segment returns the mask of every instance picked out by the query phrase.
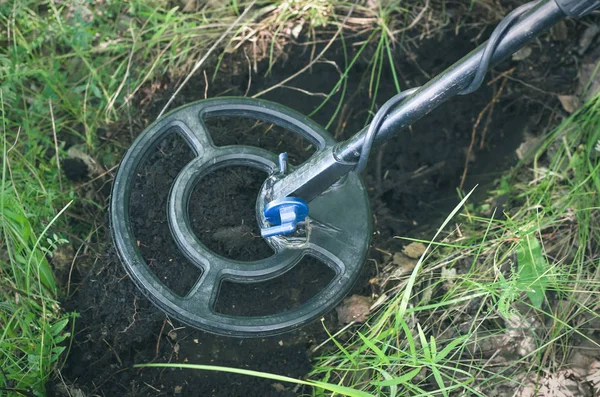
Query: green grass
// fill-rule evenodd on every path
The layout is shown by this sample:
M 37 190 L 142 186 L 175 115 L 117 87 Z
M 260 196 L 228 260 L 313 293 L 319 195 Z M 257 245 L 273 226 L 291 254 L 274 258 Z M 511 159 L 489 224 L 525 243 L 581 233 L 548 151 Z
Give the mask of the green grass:
M 596 97 L 549 135 L 544 146 L 536 155 L 532 168 L 524 164 L 503 178 L 498 191 L 492 193 L 492 197 L 507 195 L 510 199 L 505 218 L 490 216 L 494 205 L 469 206 L 461 222 L 447 232 L 442 243 L 431 242 L 437 249 L 411 275 L 399 280 L 398 293 L 391 294 L 385 306 L 357 331 L 356 335 L 328 346 L 317 359 L 311 378 L 347 386 L 379 396 L 396 396 L 447 395 L 458 392 L 468 395 L 487 395 L 500 384 L 515 388 L 521 383 L 536 383 L 549 370 L 554 372 L 567 367 L 565 362 L 571 347 L 590 339 L 589 323 L 600 318 L 597 306 L 600 289 L 600 153 L 596 147 L 600 138 L 600 97 Z M 522 346 L 512 360 L 498 366 L 480 351 L 486 343 L 493 345 L 498 338 L 511 338 Z M 444 279 L 444 269 L 458 269 L 451 279 Z M 475 298 L 479 301 L 476 307 L 468 307 Z
M 392 390 L 397 390 L 399 385 L 408 385 L 413 378 L 419 373 L 422 367 L 428 365 L 433 368 L 440 386 L 445 389 L 438 366 L 443 367 L 444 359 L 461 339 L 452 342 L 441 351 L 437 351 L 433 335 L 428 342 L 419 327 L 419 334 L 423 348 L 423 357 L 418 357 L 412 340 L 411 349 L 412 356 L 402 356 L 390 353 L 388 346 L 379 347 L 378 335 L 371 334 L 365 335 L 358 332 L 362 346 L 355 349 L 355 346 L 345 347 L 340 344 L 332 337 L 332 339 L 343 356 L 342 360 L 352 365 L 352 375 L 357 375 L 365 381 L 374 382 L 375 387 L 388 387 Z M 278 375 L 235 368 L 188 364 L 144 364 L 137 367 L 151 367 L 172 368 L 230 372 L 236 374 L 253 376 L 311 387 L 315 394 L 329 393 L 354 397 L 367 397 L 373 395 L 368 392 L 360 389 L 355 383 L 331 382 L 331 367 L 325 367 L 326 374 L 322 380 L 312 380 L 306 381 Z M 418 275 L 425 256 L 425 253 L 417 264 L 411 276 L 407 287 L 399 303 L 399 308 L 393 308 L 401 318 L 407 311 L 407 304 L 410 297 L 410 292 Z M 471 192 L 465 197 L 448 216 L 436 234 L 436 238 L 458 212 L 470 196 Z M 393 377 L 387 368 L 405 364 L 412 369 L 406 374 L 399 377 Z M 385 333 L 386 337 L 403 330 L 406 326 L 400 327 L 396 323 L 394 328 L 387 329 Z M 379 378 L 375 374 L 379 374 L 383 377 L 383 381 L 372 381 Z M 365 361 L 365 367 L 359 365 L 359 361 Z
M 10 1 L 0 3 L 0 69 L 2 116 L 2 178 L 0 208 L 0 280 L 2 299 L 0 310 L 0 390 L 17 389 L 43 395 L 45 382 L 61 361 L 60 356 L 68 346 L 69 331 L 73 326 L 72 316 L 62 311 L 57 301 L 64 292 L 53 276 L 53 251 L 73 238 L 91 242 L 98 226 L 89 216 L 74 227 L 69 218 L 86 209 L 100 213 L 104 204 L 85 197 L 61 172 L 61 164 L 75 150 L 99 164 L 108 166 L 117 164 L 123 150 L 118 139 L 102 131 L 110 130 L 117 122 L 130 120 L 135 112 L 134 103 L 151 101 L 154 94 L 164 88 L 152 82 L 180 81 L 206 52 L 229 28 L 251 1 L 213 2 L 210 8 L 185 12 L 162 1 L 112 1 L 102 2 L 73 0 L 64 2 Z M 308 2 L 270 1 L 257 3 L 245 19 L 224 38 L 222 47 L 236 48 L 242 39 L 265 33 L 256 44 L 268 48 L 271 63 L 275 62 L 289 34 L 283 32 L 289 21 L 302 20 L 310 26 L 319 27 L 337 21 L 332 8 L 341 4 L 336 1 L 316 1 Z
M 73 316 L 62 311 L 57 300 L 59 293 L 48 258 L 56 246 L 65 242 L 60 236 L 48 233 L 55 221 L 68 207 L 61 208 L 54 214 L 51 208 L 40 206 L 40 200 L 47 196 L 46 187 L 40 181 L 42 170 L 37 170 L 14 150 L 14 142 L 8 142 L 4 116 L 2 112 L 2 175 L 0 185 L 0 243 L 4 248 L 0 254 L 0 367 L 2 371 L 0 383 L 0 395 L 2 390 L 23 391 L 41 391 L 51 371 L 67 347 L 63 342 L 69 337 L 68 321 Z
M 62 361 L 61 356 L 67 349 L 74 316 L 63 312 L 58 302 L 63 291 L 53 275 L 53 251 L 72 237 L 88 241 L 97 227 L 91 219 L 89 224 L 79 221 L 75 228 L 65 214 L 74 215 L 83 208 L 101 209 L 105 205 L 86 198 L 63 175 L 59 167 L 75 148 L 100 164 L 115 165 L 121 154 L 120 142 L 97 132 L 131 116 L 134 95 L 139 102 L 143 87 L 149 87 L 156 77 L 178 80 L 237 17 L 237 11 L 229 4 L 203 11 L 184 13 L 176 8 L 166 9 L 162 2 L 130 1 L 89 2 L 85 1 L 64 2 L 10 1 L 0 3 L 0 49 L 2 177 L 0 193 L 0 340 L 0 395 L 7 391 L 44 395 L 45 382 Z M 236 26 L 225 43 L 240 32 L 241 26 Z M 150 101 L 152 92 L 144 93 Z
M 509 197 L 505 218 L 493 217 L 494 204 L 468 205 L 454 228 L 442 228 L 440 237 L 427 242 L 432 248 L 411 274 L 400 278 L 381 309 L 353 335 L 339 334 L 315 353 L 315 365 L 309 380 L 294 380 L 251 371 L 237 372 L 311 386 L 315 395 L 373 395 L 390 396 L 449 395 L 459 392 L 468 395 L 484 395 L 499 384 L 530 381 L 515 374 L 534 376 L 544 370 L 561 368 L 572 344 L 589 337 L 587 327 L 598 315 L 600 252 L 599 208 L 600 174 L 600 99 L 596 98 L 551 133 L 531 164 L 524 164 L 505 177 L 492 195 Z M 63 290 L 53 276 L 53 252 L 73 236 L 87 240 L 97 226 L 80 222 L 72 229 L 68 214 L 85 205 L 101 210 L 103 205 L 86 198 L 61 174 L 60 165 L 73 147 L 104 165 L 116 165 L 123 149 L 118 141 L 102 131 L 133 116 L 136 101 L 150 101 L 160 87 L 151 84 L 158 80 L 181 81 L 210 46 L 229 28 L 250 1 L 216 2 L 212 8 L 185 13 L 160 1 L 109 1 L 100 3 L 73 0 L 64 2 L 0 1 L 0 75 L 2 171 L 0 198 L 0 395 L 9 390 L 43 395 L 45 382 L 63 362 L 76 315 L 63 312 L 58 302 Z M 402 90 L 391 52 L 403 36 L 402 27 L 418 18 L 412 3 L 392 2 L 374 9 L 333 0 L 257 2 L 256 9 L 222 44 L 235 51 L 243 38 L 255 39 L 259 54 L 274 66 L 291 34 L 285 31 L 303 21 L 311 39 L 318 39 L 317 29 L 325 26 L 341 40 L 346 56 L 339 80 L 323 102 L 339 94 L 337 109 L 326 126 L 331 127 L 346 97 L 346 79 L 350 70 L 367 48 L 375 50 L 363 78 L 370 87 L 373 114 L 383 73 L 390 70 L 396 90 Z M 511 335 L 529 335 L 535 342 L 502 368 L 494 367 L 481 353 L 482 346 Z M 360 31 L 368 38 L 350 58 L 346 39 Z M 447 22 L 427 20 L 432 32 Z M 350 11 L 364 20 L 363 25 L 346 18 Z M 468 304 L 475 300 L 479 303 L 475 309 Z M 215 74 L 223 57 L 216 60 Z

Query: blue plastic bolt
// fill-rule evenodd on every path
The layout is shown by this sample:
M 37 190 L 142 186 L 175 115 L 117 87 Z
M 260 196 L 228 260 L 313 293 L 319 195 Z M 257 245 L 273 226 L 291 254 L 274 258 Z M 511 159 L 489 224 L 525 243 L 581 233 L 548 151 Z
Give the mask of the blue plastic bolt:
M 284 198 L 272 201 L 266 205 L 263 212 L 266 219 L 272 226 L 267 228 L 261 229 L 261 233 L 262 237 L 270 237 L 280 235 L 286 235 L 295 232 L 297 228 L 297 224 L 305 219 L 308 214 L 308 205 L 303 199 L 296 197 L 284 197 Z M 288 154 L 284 152 L 279 154 L 278 159 L 279 170 L 282 175 L 286 175 L 288 168 Z
M 261 229 L 261 233 L 262 237 L 270 237 L 280 235 L 286 235 L 295 232 L 297 228 L 297 224 L 305 219 L 308 214 L 308 205 L 303 199 L 296 197 L 287 197 L 270 202 L 266 205 L 263 212 L 267 220 L 272 226 L 267 228 Z

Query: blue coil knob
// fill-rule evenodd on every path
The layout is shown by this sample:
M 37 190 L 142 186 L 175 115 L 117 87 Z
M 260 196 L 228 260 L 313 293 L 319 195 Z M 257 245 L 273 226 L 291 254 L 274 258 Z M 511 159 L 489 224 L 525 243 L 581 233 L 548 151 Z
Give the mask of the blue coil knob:
M 296 197 L 284 197 L 284 198 L 272 201 L 266 205 L 263 212 L 266 219 L 272 226 L 267 228 L 261 229 L 261 233 L 262 237 L 270 237 L 280 235 L 286 235 L 295 232 L 297 228 L 297 224 L 305 219 L 309 212 L 307 203 L 303 199 Z

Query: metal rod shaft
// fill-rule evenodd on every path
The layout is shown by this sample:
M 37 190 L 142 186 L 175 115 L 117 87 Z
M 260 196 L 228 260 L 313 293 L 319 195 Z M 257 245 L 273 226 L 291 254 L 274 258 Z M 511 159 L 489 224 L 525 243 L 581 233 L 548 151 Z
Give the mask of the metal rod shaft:
M 430 112 L 448 99 L 456 95 L 469 84 L 477 67 L 485 46 L 483 44 L 426 84 L 414 94 L 403 102 L 388 116 L 377 134 L 374 143 L 378 145 L 391 138 L 394 134 L 408 126 Z M 539 34 L 548 29 L 566 16 L 560 9 L 553 0 L 545 0 L 523 17 L 506 35 L 499 44 L 492 58 L 492 65 L 495 65 L 511 55 L 524 45 L 531 41 Z M 360 152 L 365 129 L 346 142 L 336 154 L 347 162 L 356 159 L 354 152 Z
M 411 96 L 404 100 L 384 121 L 374 141 L 374 146 L 379 145 L 424 116 L 452 97 L 460 93 L 471 81 L 479 63 L 485 47 L 484 43 L 426 84 Z M 276 197 L 297 196 L 309 201 L 327 189 L 344 175 L 352 170 L 360 154 L 367 128 L 365 128 L 348 140 L 317 155 L 274 185 L 273 190 Z M 499 43 L 492 57 L 491 65 L 496 65 L 555 24 L 567 16 L 559 7 L 554 0 L 542 0 L 538 5 L 528 12 L 510 29 Z

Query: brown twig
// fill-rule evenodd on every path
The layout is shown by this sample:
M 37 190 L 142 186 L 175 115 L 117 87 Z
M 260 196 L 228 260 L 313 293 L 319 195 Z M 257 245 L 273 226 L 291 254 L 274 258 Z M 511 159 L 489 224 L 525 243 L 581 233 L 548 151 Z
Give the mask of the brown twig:
M 252 8 L 256 2 L 255 0 L 248 5 L 244 11 L 227 29 L 213 44 L 205 54 L 194 66 L 190 72 L 183 81 L 178 87 L 170 98 L 157 117 L 157 119 L 161 117 L 168 108 L 175 98 L 195 73 L 203 64 L 222 41 L 228 36 L 231 31 L 248 13 Z
M 349 118 L 347 114 L 349 109 L 347 104 L 344 104 L 342 107 L 335 130 L 334 138 L 337 140 L 342 136 L 347 125 L 348 118 Z
M 70 269 L 68 274 L 67 291 L 67 297 L 71 296 L 70 295 L 71 278 L 74 265 L 81 249 L 85 246 L 85 243 L 82 243 L 79 247 L 75 254 L 71 264 Z
M 113 171 L 117 168 L 118 168 L 119 164 L 118 164 L 114 166 L 102 173 L 80 185 L 80 187 L 84 187 L 105 176 Z
M 519 83 L 525 86 L 543 94 L 546 96 L 557 96 L 562 94 L 560 93 L 551 91 L 547 91 L 535 86 L 515 77 L 508 75 L 506 77 L 511 80 Z
M 257 98 L 279 87 L 284 85 L 295 78 L 311 68 L 327 51 L 335 41 L 341 32 L 343 28 L 345 22 L 354 10 L 354 4 L 350 9 L 344 20 L 334 35 L 320 53 L 306 65 L 301 69 L 297 72 L 286 78 L 280 82 L 252 96 L 252 98 Z
M 460 191 L 463 188 L 466 178 L 468 171 L 468 167 L 470 158 L 474 147 L 477 129 L 484 115 L 488 110 L 492 109 L 494 105 L 498 100 L 503 91 L 507 81 L 507 75 L 503 80 L 498 91 L 494 96 L 490 102 L 485 106 L 479 114 L 475 123 L 473 127 L 471 137 L 471 141 L 466 155 L 464 168 L 459 187 Z
M 129 54 L 127 66 L 124 76 L 120 84 L 115 92 L 110 99 L 106 107 L 106 115 L 108 116 L 109 112 L 114 108 L 114 105 L 125 85 L 129 80 L 131 67 L 136 45 L 137 43 L 134 31 L 130 24 L 129 29 L 131 34 L 133 43 L 132 42 L 131 48 Z
M 246 90 L 244 94 L 244 96 L 245 98 L 248 94 L 250 90 L 252 81 L 252 65 L 250 60 L 245 50 L 244 51 L 244 55 L 248 63 L 248 82 Z
M 103 338 L 102 341 L 107 345 L 109 349 L 113 354 L 117 360 L 118 364 L 119 362 L 120 367 L 123 367 L 123 363 L 120 357 L 114 348 Z
M 167 319 L 165 319 L 161 327 L 157 341 L 156 346 L 155 352 L 155 356 L 153 360 L 151 361 L 155 361 L 158 358 L 160 345 L 161 343 L 162 335 L 167 322 Z
M 316 51 L 316 45 L 317 45 L 314 41 L 311 46 L 310 58 L 308 59 L 312 60 L 314 58 Z M 311 26 L 311 33 L 313 38 L 316 38 L 317 35 L 313 26 Z M 312 66 L 309 72 L 312 73 Z
M 14 393 L 18 393 L 20 395 L 27 397 L 34 397 L 36 396 L 34 393 L 27 390 L 14 388 L 0 387 L 0 391 L 5 391 Z
M 207 99 L 208 95 L 208 92 L 209 84 L 206 72 L 206 70 L 203 70 L 203 73 L 205 82 L 204 95 L 204 99 Z
M 487 84 L 487 86 L 491 86 L 492 85 L 497 81 L 502 78 L 512 73 L 516 70 L 516 67 L 513 67 L 506 71 L 501 73 L 497 76 L 491 79 Z
M 392 38 L 399 33 L 409 30 L 416 26 L 423 17 L 425 13 L 429 7 L 429 0 L 425 0 L 425 4 L 412 22 L 407 26 L 397 30 L 390 32 Z
M 170 48 L 174 44 L 175 39 L 168 43 L 162 51 L 157 55 L 156 59 L 152 65 L 139 84 L 127 95 L 123 104 L 118 108 L 120 109 L 125 105 L 129 106 L 130 102 L 136 94 L 143 86 L 147 80 L 151 77 L 153 72 L 155 68 L 160 62 L 163 58 L 163 56 Z M 85 101 L 84 104 L 85 107 Z
M 48 101 L 49 105 L 52 124 L 54 142 L 55 146 L 55 153 L 57 168 L 58 172 L 59 186 L 61 192 L 63 191 L 61 170 L 59 154 L 57 137 L 56 130 L 55 120 L 53 112 L 52 101 L 49 99 Z
M 136 321 L 137 309 L 137 298 L 138 297 L 134 296 L 133 307 L 134 305 L 134 312 L 132 316 L 132 321 L 124 330 L 120 331 L 120 333 L 124 333 L 130 329 Z
M 90 395 L 96 395 L 95 393 L 99 390 L 112 378 L 116 375 L 122 372 L 131 370 L 130 366 L 125 368 L 122 368 L 118 370 L 112 374 L 107 377 L 104 381 L 97 386 L 93 385 L 96 387 L 91 391 Z
M 17 130 L 17 135 L 12 145 L 6 152 L 7 155 L 14 149 L 18 142 L 20 135 L 22 129 L 20 125 Z
M 311 92 L 298 87 L 286 85 L 281 85 L 280 88 L 288 89 L 300 92 L 308 96 L 313 96 L 326 98 L 328 96 L 326 93 L 320 92 Z
M 487 132 L 488 129 L 491 122 L 493 113 L 495 108 L 494 104 L 496 103 L 492 101 L 492 105 L 487 113 L 486 119 L 483 130 L 481 134 L 481 138 L 479 148 L 483 149 L 485 143 L 485 139 Z M 492 98 L 495 98 L 498 90 L 498 88 L 495 84 L 493 87 L 493 93 Z M 494 79 L 492 80 L 496 80 L 498 79 Z
M 409 172 L 404 174 L 397 178 L 393 184 L 389 186 L 387 186 L 385 190 L 381 189 L 381 192 L 377 192 L 375 196 L 376 198 L 380 197 L 387 192 L 398 187 L 405 185 L 409 181 L 425 177 L 438 170 L 445 166 L 445 161 L 441 161 L 429 167 L 425 166 L 420 168 L 413 172 Z
M 480 150 L 484 148 L 486 135 L 487 135 L 487 132 L 492 120 L 492 116 L 494 112 L 495 107 L 493 104 L 487 114 L 485 124 L 484 122 L 484 127 L 481 134 L 481 138 L 479 148 Z

